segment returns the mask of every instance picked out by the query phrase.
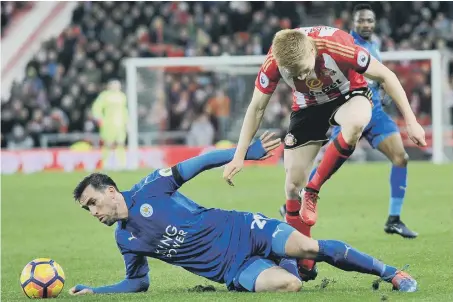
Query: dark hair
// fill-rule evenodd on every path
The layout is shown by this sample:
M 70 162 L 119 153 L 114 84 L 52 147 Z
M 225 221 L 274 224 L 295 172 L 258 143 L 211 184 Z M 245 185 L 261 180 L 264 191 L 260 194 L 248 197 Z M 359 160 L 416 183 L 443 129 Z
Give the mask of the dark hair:
M 369 10 L 373 12 L 374 14 L 374 11 L 371 6 L 371 5 L 364 3 L 359 4 L 355 5 L 353 11 L 353 15 L 355 15 L 358 11 L 365 10 Z
M 74 200 L 79 201 L 83 192 L 90 184 L 95 190 L 100 191 L 108 187 L 108 186 L 112 186 L 118 191 L 119 191 L 115 182 L 107 175 L 100 173 L 93 173 L 88 176 L 85 177 L 76 187 L 73 192 Z

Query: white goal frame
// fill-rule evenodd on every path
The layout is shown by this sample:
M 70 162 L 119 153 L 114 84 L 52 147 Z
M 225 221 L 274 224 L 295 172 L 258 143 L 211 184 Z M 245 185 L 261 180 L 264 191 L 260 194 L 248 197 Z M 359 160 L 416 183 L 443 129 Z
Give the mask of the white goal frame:
M 126 93 L 128 101 L 129 114 L 128 145 L 129 153 L 138 154 L 138 133 L 139 133 L 137 117 L 137 93 L 136 89 L 137 79 L 137 68 L 181 67 L 179 66 L 194 67 L 210 67 L 214 70 L 228 69 L 231 73 L 235 73 L 235 69 L 240 73 L 239 69 L 250 65 L 258 68 L 264 61 L 266 55 L 259 56 L 235 56 L 203 57 L 183 57 L 161 58 L 126 58 L 123 62 L 126 69 Z M 431 50 L 427 51 L 397 51 L 381 52 L 382 61 L 400 61 L 423 60 L 431 60 L 432 116 L 432 132 L 433 138 L 432 161 L 437 164 L 442 164 L 447 160 L 444 151 L 443 128 L 443 85 L 444 81 L 443 76 L 447 75 L 447 60 L 442 61 L 442 56 L 440 52 L 436 50 Z M 131 163 L 131 167 L 138 168 L 138 156 L 132 156 L 137 162 Z

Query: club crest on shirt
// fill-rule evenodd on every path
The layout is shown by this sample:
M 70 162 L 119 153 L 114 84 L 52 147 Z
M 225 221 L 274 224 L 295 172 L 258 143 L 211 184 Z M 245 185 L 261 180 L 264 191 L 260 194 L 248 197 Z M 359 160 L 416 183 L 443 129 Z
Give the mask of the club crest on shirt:
M 285 145 L 289 147 L 294 146 L 297 142 L 297 141 L 293 134 L 289 133 L 288 132 L 284 139 L 284 141 Z
M 140 212 L 143 217 L 147 218 L 153 215 L 153 210 L 152 206 L 146 203 L 140 207 Z
M 325 77 L 329 77 L 334 76 L 336 75 L 336 71 L 331 69 L 325 68 L 324 68 L 320 70 L 322 71 L 321 72 Z

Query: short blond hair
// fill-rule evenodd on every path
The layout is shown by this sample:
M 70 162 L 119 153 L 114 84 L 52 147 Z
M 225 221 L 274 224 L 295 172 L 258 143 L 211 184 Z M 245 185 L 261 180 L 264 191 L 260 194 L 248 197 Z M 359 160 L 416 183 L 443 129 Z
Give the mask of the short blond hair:
M 278 66 L 287 69 L 290 74 L 295 77 L 298 76 L 302 69 L 301 63 L 311 50 L 308 37 L 300 31 L 296 29 L 285 29 L 277 32 L 273 38 L 272 47 L 272 52 Z

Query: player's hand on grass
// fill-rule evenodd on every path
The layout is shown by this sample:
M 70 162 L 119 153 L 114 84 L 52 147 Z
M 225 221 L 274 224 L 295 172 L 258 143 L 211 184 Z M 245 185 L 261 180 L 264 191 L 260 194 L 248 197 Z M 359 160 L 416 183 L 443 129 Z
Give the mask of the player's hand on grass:
M 407 130 L 409 138 L 417 145 L 422 147 L 427 145 L 426 143 L 425 136 L 425 132 L 423 128 L 418 122 L 414 121 L 414 122 L 407 123 Z
M 94 292 L 90 287 L 82 285 L 76 285 L 69 290 L 69 294 L 72 295 L 81 295 L 94 294 Z
M 263 160 L 268 158 L 274 155 L 271 151 L 275 150 L 279 146 L 281 142 L 280 138 L 274 138 L 274 133 L 267 131 L 260 136 L 259 140 L 256 141 L 249 147 L 246 158 L 253 160 Z M 233 158 L 233 160 L 224 167 L 223 177 L 230 186 L 234 186 L 232 179 L 235 175 L 241 171 L 244 165 L 244 159 Z

